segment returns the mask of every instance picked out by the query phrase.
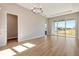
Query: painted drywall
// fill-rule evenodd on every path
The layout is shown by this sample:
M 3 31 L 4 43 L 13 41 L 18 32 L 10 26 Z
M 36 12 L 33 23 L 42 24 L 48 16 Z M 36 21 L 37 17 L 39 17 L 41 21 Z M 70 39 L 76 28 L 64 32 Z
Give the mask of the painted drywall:
M 18 31 L 18 16 L 10 14 L 7 14 L 7 37 L 8 39 L 17 38 L 17 37 L 18 33 L 17 35 Z
M 44 33 L 45 29 L 45 24 L 46 18 L 44 17 L 33 13 L 29 10 L 25 8 L 19 6 L 15 4 L 0 4 L 1 8 L 2 8 L 1 11 L 1 17 L 0 15 L 1 20 L 0 18 L 2 24 L 1 25 L 1 29 L 0 27 L 1 31 L 0 29 L 1 33 L 0 37 L 1 35 L 0 42 L 1 46 L 6 45 L 7 41 L 6 43 L 7 39 L 7 24 L 6 26 L 7 22 L 7 13 L 17 15 L 18 17 L 18 40 L 19 42 L 33 38 L 41 37 L 45 35 L 45 31 Z
M 0 11 L 0 47 L 5 45 L 7 41 L 6 38 L 7 38 L 6 33 L 6 28 L 5 30 L 6 26 L 6 21 L 4 17 L 5 17 L 5 15 L 4 11 L 5 11 L 1 5 L 0 6 L 1 7 L 2 7 Z

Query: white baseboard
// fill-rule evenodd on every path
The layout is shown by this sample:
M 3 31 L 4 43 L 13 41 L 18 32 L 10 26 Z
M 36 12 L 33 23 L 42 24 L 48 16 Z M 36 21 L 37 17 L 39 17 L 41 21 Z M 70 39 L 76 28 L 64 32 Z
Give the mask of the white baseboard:
M 20 42 L 28 40 L 40 38 L 46 36 L 44 35 L 42 36 L 38 36 L 26 39 L 19 39 L 18 42 Z
M 18 37 L 11 37 L 7 39 L 13 39 Z

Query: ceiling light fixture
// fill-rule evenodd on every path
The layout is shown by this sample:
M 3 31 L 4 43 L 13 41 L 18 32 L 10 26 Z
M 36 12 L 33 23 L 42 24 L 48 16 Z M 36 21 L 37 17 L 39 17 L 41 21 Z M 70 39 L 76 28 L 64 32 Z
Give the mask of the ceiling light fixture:
M 32 8 L 32 12 L 38 14 L 42 13 L 43 11 L 44 10 L 40 7 L 33 6 L 35 7 Z

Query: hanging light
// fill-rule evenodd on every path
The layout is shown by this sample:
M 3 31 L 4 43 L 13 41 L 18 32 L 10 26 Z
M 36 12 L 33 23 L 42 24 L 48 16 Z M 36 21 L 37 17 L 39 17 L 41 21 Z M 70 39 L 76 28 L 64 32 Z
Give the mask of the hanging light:
M 40 7 L 35 6 L 32 8 L 32 12 L 35 12 L 33 13 L 39 14 L 43 12 L 43 9 Z

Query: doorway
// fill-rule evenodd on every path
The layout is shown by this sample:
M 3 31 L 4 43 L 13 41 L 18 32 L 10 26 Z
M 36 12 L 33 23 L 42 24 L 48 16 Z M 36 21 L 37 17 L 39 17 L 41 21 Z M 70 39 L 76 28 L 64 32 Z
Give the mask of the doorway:
M 60 36 L 73 37 L 77 36 L 76 35 L 76 28 L 75 24 L 76 26 L 75 22 L 76 24 L 75 20 L 60 20 L 62 21 L 58 21 L 54 22 L 55 27 L 54 25 L 55 29 L 54 28 L 55 32 L 54 34 Z
M 7 14 L 7 44 L 13 44 L 18 43 L 18 16 L 16 15 L 11 14 Z

